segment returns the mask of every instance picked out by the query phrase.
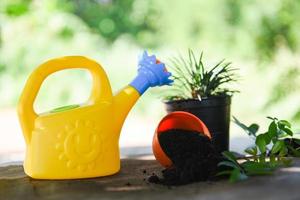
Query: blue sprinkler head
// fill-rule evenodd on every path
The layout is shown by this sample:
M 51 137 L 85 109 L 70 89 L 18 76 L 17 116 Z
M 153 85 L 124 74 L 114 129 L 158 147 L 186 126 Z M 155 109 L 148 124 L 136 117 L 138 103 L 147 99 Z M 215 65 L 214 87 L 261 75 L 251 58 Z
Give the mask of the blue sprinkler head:
M 138 67 L 138 74 L 136 78 L 132 81 L 130 85 L 134 87 L 138 90 L 140 94 L 142 94 L 150 87 L 160 86 L 167 85 L 171 85 L 173 82 L 173 80 L 169 78 L 173 75 L 169 72 L 167 70 L 164 63 L 162 63 L 157 59 L 155 55 L 153 55 L 149 56 L 147 52 L 145 50 L 141 56 L 139 56 Z

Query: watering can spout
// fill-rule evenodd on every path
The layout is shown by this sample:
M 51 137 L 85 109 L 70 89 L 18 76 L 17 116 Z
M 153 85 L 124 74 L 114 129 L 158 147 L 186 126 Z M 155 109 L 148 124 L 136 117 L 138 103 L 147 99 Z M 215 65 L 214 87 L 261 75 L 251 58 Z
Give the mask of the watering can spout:
M 116 131 L 116 133 L 120 134 L 123 122 L 124 122 L 129 112 L 136 102 L 140 96 L 140 95 L 132 86 L 128 85 L 117 93 L 113 98 L 114 106 L 114 115 L 115 127 L 119 129 L 119 130 Z
M 170 79 L 171 73 L 166 70 L 165 64 L 157 60 L 155 55 L 148 55 L 145 50 L 144 53 L 139 57 L 138 66 L 138 73 L 137 75 L 130 84 L 121 90 L 114 96 L 115 114 L 115 120 L 117 127 L 121 127 L 128 113 L 141 95 L 150 87 L 169 85 L 174 81 Z

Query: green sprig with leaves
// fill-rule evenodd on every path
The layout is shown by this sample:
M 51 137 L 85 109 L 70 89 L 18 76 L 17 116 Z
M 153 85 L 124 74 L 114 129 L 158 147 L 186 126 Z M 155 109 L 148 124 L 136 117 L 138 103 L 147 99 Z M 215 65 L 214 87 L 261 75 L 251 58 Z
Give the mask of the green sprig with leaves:
M 229 175 L 230 182 L 234 182 L 246 179 L 250 176 L 257 175 L 265 175 L 272 174 L 273 171 L 279 167 L 284 166 L 290 166 L 292 163 L 292 159 L 289 157 L 300 157 L 300 140 L 296 138 L 292 138 L 294 134 L 291 128 L 291 124 L 286 120 L 280 120 L 276 118 L 266 117 L 271 120 L 267 131 L 258 134 L 259 126 L 258 124 L 254 123 L 248 126 L 241 122 L 237 118 L 233 118 L 235 124 L 242 128 L 249 136 L 255 140 L 255 145 L 246 149 L 245 150 L 246 156 L 241 158 L 236 157 L 233 152 L 226 151 L 222 153 L 225 159 L 225 160 L 219 163 L 219 166 L 224 168 L 227 170 L 223 170 L 217 175 Z

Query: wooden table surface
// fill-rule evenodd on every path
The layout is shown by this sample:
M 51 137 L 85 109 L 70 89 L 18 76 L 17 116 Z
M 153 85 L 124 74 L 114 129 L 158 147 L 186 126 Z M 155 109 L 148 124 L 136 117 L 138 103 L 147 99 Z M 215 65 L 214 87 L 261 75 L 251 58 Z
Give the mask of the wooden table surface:
M 300 160 L 295 160 L 293 167 L 276 170 L 275 175 L 249 178 L 251 179 L 235 184 L 231 184 L 226 181 L 196 183 L 184 186 L 174 187 L 169 187 L 147 183 L 144 179 L 154 172 L 158 174 L 161 169 L 160 166 L 153 160 L 125 159 L 122 162 L 122 167 L 121 172 L 113 176 L 91 179 L 55 181 L 35 180 L 26 176 L 21 165 L 12 165 L 0 167 L 0 200 L 23 199 L 60 199 L 73 200 L 82 199 L 86 200 L 99 199 L 122 199 L 126 200 L 139 199 L 151 199 L 155 198 L 168 200 L 183 199 L 203 199 L 208 200 L 212 199 L 221 200 L 257 200 L 261 199 L 280 200 L 286 199 L 296 200 L 300 200 Z M 143 173 L 146 169 L 146 174 Z

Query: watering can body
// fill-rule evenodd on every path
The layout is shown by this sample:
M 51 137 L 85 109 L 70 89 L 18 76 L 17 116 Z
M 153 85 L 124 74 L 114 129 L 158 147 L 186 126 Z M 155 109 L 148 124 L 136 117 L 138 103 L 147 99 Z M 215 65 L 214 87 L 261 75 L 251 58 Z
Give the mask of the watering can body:
M 20 121 L 27 148 L 24 164 L 25 173 L 31 177 L 39 179 L 68 179 L 87 178 L 111 175 L 120 170 L 119 142 L 119 135 L 124 121 L 128 113 L 141 94 L 134 83 L 127 86 L 114 96 L 112 94 L 111 87 L 104 71 L 100 65 L 94 61 L 81 56 L 70 56 L 51 60 L 41 65 L 32 73 L 27 82 L 24 89 L 19 102 L 18 111 Z M 92 91 L 90 97 L 86 103 L 67 109 L 65 108 L 42 114 L 37 114 L 33 108 L 34 101 L 42 83 L 47 76 L 57 71 L 72 68 L 84 68 L 90 71 L 92 75 L 93 81 Z

